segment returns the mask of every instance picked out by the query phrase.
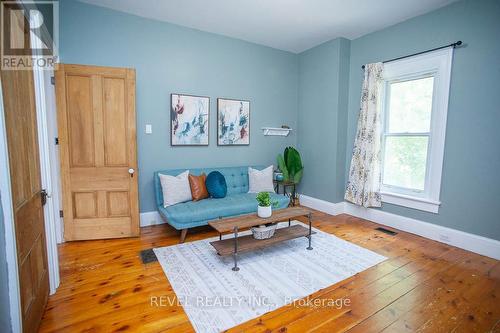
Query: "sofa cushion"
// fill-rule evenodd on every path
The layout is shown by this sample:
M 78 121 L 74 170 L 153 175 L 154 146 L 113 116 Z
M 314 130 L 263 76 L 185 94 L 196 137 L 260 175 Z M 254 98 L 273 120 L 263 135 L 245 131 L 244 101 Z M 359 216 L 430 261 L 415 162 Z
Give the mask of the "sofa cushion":
M 194 201 L 199 201 L 197 200 L 205 199 L 209 197 L 209 194 L 206 187 L 205 180 L 206 182 L 206 177 L 205 173 L 203 173 L 199 176 L 197 176 L 189 174 L 188 178 L 191 190 L 192 197 Z
M 210 198 L 198 201 L 191 201 L 167 207 L 168 208 L 159 207 L 159 211 L 167 220 L 170 224 L 179 229 L 201 225 L 205 225 L 208 221 L 216 219 L 220 217 L 225 217 L 252 213 L 257 211 L 257 207 L 256 194 L 252 193 L 241 193 L 227 196 L 221 199 Z M 271 199 L 278 201 L 278 209 L 287 207 L 289 202 L 289 198 L 280 194 L 271 193 Z
M 188 179 L 189 171 L 188 170 L 176 176 L 174 176 L 159 174 L 162 189 L 163 199 L 164 197 L 163 206 L 165 207 L 179 203 L 192 200 L 191 191 Z
M 270 192 L 274 192 L 273 175 L 273 165 L 272 165 L 262 170 L 255 169 L 250 167 L 248 168 L 249 182 L 249 193 Z
M 206 182 L 207 189 L 211 197 L 216 198 L 223 198 L 226 196 L 227 192 L 227 186 L 225 178 L 219 171 L 213 171 L 209 173 L 207 177 Z

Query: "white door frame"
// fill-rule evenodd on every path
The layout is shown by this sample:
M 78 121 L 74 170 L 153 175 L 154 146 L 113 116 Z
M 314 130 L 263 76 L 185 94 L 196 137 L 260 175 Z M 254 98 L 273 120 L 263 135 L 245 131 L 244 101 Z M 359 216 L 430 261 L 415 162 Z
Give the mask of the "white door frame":
M 47 202 L 44 209 L 45 232 L 49 280 L 50 294 L 54 294 L 59 284 L 59 265 L 57 245 L 56 224 L 59 218 L 59 204 L 57 200 L 54 200 L 53 193 L 57 191 L 58 185 L 53 180 L 52 176 L 54 167 L 51 159 L 50 148 L 50 143 L 55 144 L 49 137 L 48 124 L 48 113 L 55 113 L 54 103 L 50 102 L 54 99 L 54 90 L 51 85 L 52 70 L 40 68 L 34 65 L 33 70 L 33 75 L 36 107 L 38 142 L 40 161 L 41 187 L 47 192 Z M 43 48 L 42 41 L 31 31 L 30 42 L 33 50 L 38 50 Z M 30 15 L 30 22 L 39 27 L 43 22 L 43 18 L 39 15 Z M 42 58 L 42 56 L 35 53 L 33 58 Z M 53 109 L 49 109 L 51 105 Z
M 49 93 L 46 89 L 51 87 L 50 77 L 52 71 L 42 70 L 35 68 L 33 72 L 34 74 L 34 81 L 36 105 L 38 141 L 40 159 L 41 187 L 47 191 L 47 202 L 44 208 L 45 231 L 46 239 L 47 255 L 49 278 L 50 294 L 54 294 L 60 282 L 59 271 L 59 265 L 57 243 L 57 235 L 56 231 L 59 218 L 59 207 L 58 196 L 53 194 L 57 192 L 58 184 L 53 182 L 52 171 L 54 168 L 51 158 L 50 149 L 50 143 L 54 144 L 53 138 L 49 138 L 47 115 L 49 113 L 47 102 L 50 98 Z

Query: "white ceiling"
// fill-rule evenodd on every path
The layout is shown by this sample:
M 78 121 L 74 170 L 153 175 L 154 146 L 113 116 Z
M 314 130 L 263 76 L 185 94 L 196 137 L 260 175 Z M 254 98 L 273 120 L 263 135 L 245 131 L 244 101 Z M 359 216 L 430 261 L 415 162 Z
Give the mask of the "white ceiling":
M 353 39 L 369 33 L 436 9 L 451 3 L 457 0 L 140 0 L 80 0 L 84 2 L 117 10 L 148 18 L 159 20 L 240 39 L 296 53 L 301 52 L 324 42 L 339 37 Z

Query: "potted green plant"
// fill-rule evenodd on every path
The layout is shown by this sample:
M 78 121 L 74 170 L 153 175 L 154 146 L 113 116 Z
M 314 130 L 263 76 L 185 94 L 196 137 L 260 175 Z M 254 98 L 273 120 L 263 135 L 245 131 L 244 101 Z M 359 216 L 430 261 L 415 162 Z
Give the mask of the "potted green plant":
M 295 148 L 291 147 L 286 147 L 283 154 L 278 154 L 278 165 L 281 172 L 283 176 L 282 180 L 296 185 L 299 184 L 302 177 L 304 168 L 302 162 L 300 154 Z M 298 203 L 298 195 L 295 190 L 295 186 L 293 186 L 293 191 L 291 194 L 291 201 L 295 207 Z
M 258 216 L 262 218 L 267 218 L 271 216 L 272 214 L 272 206 L 276 207 L 279 203 L 275 200 L 271 200 L 271 197 L 269 192 L 259 192 L 256 197 L 256 199 L 258 203 Z
M 283 155 L 279 154 L 278 157 L 278 164 L 279 168 L 283 175 L 284 181 L 290 181 L 298 184 L 302 177 L 304 168 L 302 162 L 300 154 L 295 148 L 291 147 L 286 147 Z

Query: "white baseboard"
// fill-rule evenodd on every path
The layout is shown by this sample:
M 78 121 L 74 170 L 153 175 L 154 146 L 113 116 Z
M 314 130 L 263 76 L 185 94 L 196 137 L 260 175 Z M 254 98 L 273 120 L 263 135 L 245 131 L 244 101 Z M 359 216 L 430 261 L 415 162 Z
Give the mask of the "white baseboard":
M 444 243 L 476 253 L 496 259 L 500 261 L 500 241 L 434 224 L 390 213 L 377 209 L 366 208 L 357 206 L 347 202 L 333 203 L 307 196 L 301 195 L 301 204 L 308 207 L 333 215 L 344 213 L 371 221 L 400 230 Z
M 149 211 L 151 212 L 146 212 L 140 213 L 140 227 L 163 224 L 166 223 L 159 213 L 156 211 Z
M 326 213 L 332 215 L 336 215 L 340 214 L 344 212 L 344 203 L 342 202 L 338 203 L 334 203 L 301 194 L 300 197 L 300 204 L 304 206 L 318 210 Z

